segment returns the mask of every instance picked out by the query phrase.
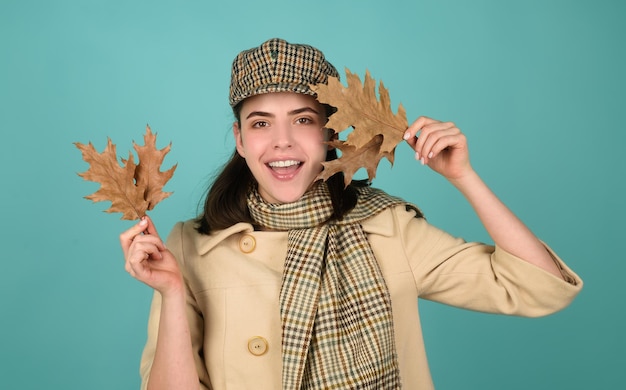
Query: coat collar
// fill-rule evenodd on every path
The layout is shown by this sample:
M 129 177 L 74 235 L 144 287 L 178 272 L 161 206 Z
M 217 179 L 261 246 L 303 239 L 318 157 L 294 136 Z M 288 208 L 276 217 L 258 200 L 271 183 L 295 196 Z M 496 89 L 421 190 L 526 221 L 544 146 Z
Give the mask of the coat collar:
M 226 229 L 215 231 L 209 235 L 205 235 L 198 233 L 194 234 L 195 247 L 197 248 L 199 256 L 207 253 L 224 240 L 233 235 L 244 232 L 253 232 L 254 230 L 252 225 L 247 223 L 238 223 Z
M 252 225 L 247 223 L 238 223 L 226 229 L 217 231 L 209 235 L 205 235 L 197 233 L 194 236 L 195 245 L 199 255 L 204 255 L 230 236 L 241 233 L 251 233 L 255 230 Z M 384 210 L 373 217 L 363 221 L 362 226 L 366 234 L 374 234 L 384 236 L 392 236 L 395 230 L 394 215 L 391 211 L 394 207 Z M 404 207 L 403 205 L 398 207 Z

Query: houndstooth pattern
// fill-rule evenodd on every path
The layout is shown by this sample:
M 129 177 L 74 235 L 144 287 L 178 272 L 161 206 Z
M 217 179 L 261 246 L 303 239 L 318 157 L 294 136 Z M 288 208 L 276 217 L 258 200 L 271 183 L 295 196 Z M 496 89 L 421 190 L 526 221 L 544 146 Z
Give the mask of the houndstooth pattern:
M 312 46 L 301 44 L 292 44 L 280 39 L 275 38 L 267 41 L 258 47 L 243 51 L 233 61 L 231 72 L 231 81 L 229 103 L 233 107 L 245 98 L 263 93 L 288 91 L 316 96 L 309 86 L 311 84 L 326 83 L 328 76 L 340 77 L 337 71 L 325 58 L 322 52 Z
M 369 187 L 361 189 L 357 206 L 340 221 L 328 221 L 333 211 L 327 186 L 322 182 L 296 202 L 288 204 L 267 204 L 255 190 L 249 194 L 248 203 L 252 216 L 261 225 L 273 229 L 288 230 L 288 251 L 285 263 L 280 298 L 282 326 L 283 389 L 400 389 L 400 383 L 394 337 L 390 297 L 381 271 L 359 222 L 392 205 L 406 202 Z

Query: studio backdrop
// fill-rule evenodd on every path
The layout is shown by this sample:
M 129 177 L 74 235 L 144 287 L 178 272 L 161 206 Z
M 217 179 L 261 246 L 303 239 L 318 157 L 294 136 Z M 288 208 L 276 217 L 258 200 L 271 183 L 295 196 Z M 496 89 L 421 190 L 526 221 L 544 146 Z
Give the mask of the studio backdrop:
M 549 317 L 530 319 L 481 314 L 421 301 L 420 310 L 431 370 L 437 389 L 609 389 L 625 383 L 624 291 L 621 275 L 626 274 L 626 259 L 620 248 L 626 232 L 624 144 L 626 2 L 615 0 L 530 0 L 524 1 L 404 0 L 233 1 L 1 0 L 0 15 L 0 389 L 138 389 L 138 365 L 146 334 L 146 323 L 152 291 L 125 273 L 118 235 L 133 223 L 103 212 L 109 205 L 83 199 L 99 187 L 77 176 L 88 168 L 74 142 L 91 143 L 101 152 L 110 137 L 122 159 L 127 157 L 134 140 L 141 144 L 147 123 L 157 135 L 157 147 L 172 145 L 162 167 L 178 166 L 164 190 L 174 192 L 149 213 L 164 238 L 175 222 L 196 216 L 211 178 L 233 151 L 232 115 L 228 102 L 230 66 L 235 54 L 273 37 L 314 45 L 344 74 L 345 67 L 362 78 L 367 70 L 388 88 L 394 111 L 402 103 L 411 122 L 421 115 L 454 122 L 468 137 L 472 164 L 497 194 L 584 279 L 586 287 L 570 307 Z M 490 241 L 468 204 L 448 182 L 414 160 L 410 148 L 403 143 L 396 149 L 394 166 L 383 159 L 372 184 L 418 205 L 431 223 L 467 240 Z

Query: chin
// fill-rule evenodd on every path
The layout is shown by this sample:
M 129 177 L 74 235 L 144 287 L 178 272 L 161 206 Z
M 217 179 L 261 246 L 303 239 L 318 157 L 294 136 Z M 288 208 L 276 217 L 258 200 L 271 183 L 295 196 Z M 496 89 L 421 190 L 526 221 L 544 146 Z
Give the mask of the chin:
M 304 196 L 304 190 L 303 192 L 291 193 L 287 193 L 275 194 L 277 195 L 273 197 L 277 202 L 282 204 L 285 203 L 292 203 L 297 201 L 302 198 L 303 194 Z
M 297 186 L 292 183 L 288 185 L 281 188 L 281 186 L 275 187 L 271 192 L 263 191 L 260 192 L 263 198 L 270 203 L 292 203 L 298 201 L 304 194 L 309 188 L 309 186 Z

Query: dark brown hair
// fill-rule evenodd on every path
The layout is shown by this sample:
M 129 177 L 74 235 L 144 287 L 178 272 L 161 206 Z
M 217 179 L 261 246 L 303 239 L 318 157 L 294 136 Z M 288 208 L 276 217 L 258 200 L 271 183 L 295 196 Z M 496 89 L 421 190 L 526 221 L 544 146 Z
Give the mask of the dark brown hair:
M 225 229 L 239 222 L 245 222 L 255 225 L 255 223 L 250 215 L 247 204 L 247 195 L 251 185 L 256 185 L 256 180 L 249 169 L 245 160 L 235 149 L 230 159 L 221 169 L 208 189 L 204 204 L 203 212 L 197 219 L 198 224 L 197 231 L 203 234 L 209 234 L 214 231 Z M 328 179 L 327 183 L 331 197 L 334 211 L 332 218 L 339 219 L 356 205 L 358 196 L 357 188 L 369 185 L 366 180 L 356 181 L 345 187 L 343 173 L 339 172 Z M 326 161 L 337 159 L 336 148 L 327 151 Z M 240 123 L 240 112 L 242 103 L 240 102 L 233 109 L 236 120 Z M 327 105 L 327 112 L 330 116 L 336 109 Z

